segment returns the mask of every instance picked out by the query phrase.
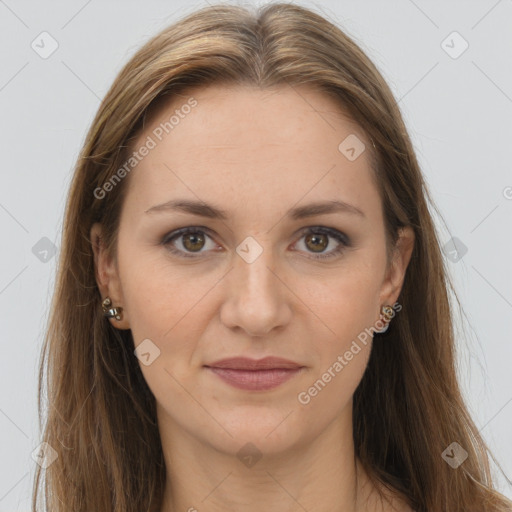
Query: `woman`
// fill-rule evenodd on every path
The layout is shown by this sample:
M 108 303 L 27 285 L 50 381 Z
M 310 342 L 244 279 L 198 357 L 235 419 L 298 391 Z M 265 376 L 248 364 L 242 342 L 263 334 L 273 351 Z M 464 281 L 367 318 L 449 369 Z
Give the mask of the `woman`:
M 48 511 L 254 511 L 258 510 L 499 512 L 511 509 L 511 503 L 493 488 L 486 447 L 463 402 L 455 374 L 454 338 L 446 272 L 428 205 L 429 196 L 397 105 L 381 74 L 350 38 L 317 14 L 292 4 L 270 4 L 255 14 L 241 7 L 216 6 L 202 9 L 161 32 L 138 51 L 119 74 L 96 115 L 78 161 L 67 204 L 57 284 L 40 372 L 40 401 L 44 368 L 48 368 L 49 409 L 43 436 L 53 460 L 45 469 L 44 496 Z M 37 474 L 32 509 L 36 510 L 41 474 Z

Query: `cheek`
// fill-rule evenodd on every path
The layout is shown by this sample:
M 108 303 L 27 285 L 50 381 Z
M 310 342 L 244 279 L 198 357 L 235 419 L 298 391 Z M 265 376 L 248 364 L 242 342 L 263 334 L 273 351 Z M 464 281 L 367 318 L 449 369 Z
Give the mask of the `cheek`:
M 365 344 L 358 342 L 354 345 L 349 343 L 346 351 L 340 351 L 331 358 L 310 380 L 297 394 L 297 402 L 301 410 L 303 420 L 313 428 L 317 428 L 318 425 L 327 423 L 340 415 L 342 411 L 351 406 L 353 396 L 361 380 L 367 366 L 371 348 L 371 339 Z
M 193 379 L 194 373 L 191 369 L 201 363 L 200 341 L 216 309 L 212 305 L 212 298 L 220 277 L 217 272 L 201 272 L 198 266 L 191 266 L 186 269 L 172 265 L 162 253 L 156 256 L 152 254 L 140 254 L 120 262 L 120 272 L 124 272 L 123 285 L 123 294 L 128 308 L 130 325 L 136 348 L 147 338 L 157 347 L 150 345 L 158 356 L 149 366 L 140 365 L 146 381 L 158 400 L 165 402 L 169 391 L 177 400 L 183 390 L 178 383 L 184 384 L 189 391 L 196 390 L 197 382 Z M 188 400 L 185 393 L 182 400 Z
M 349 264 L 330 274 L 327 279 L 317 280 L 309 279 L 302 282 L 302 294 L 304 301 L 313 312 L 318 321 L 323 321 L 331 332 L 331 338 L 336 339 L 338 344 L 350 337 L 356 337 L 358 333 L 374 324 L 379 306 L 379 300 L 380 268 L 364 262 L 359 262 L 355 264 Z
M 366 368 L 371 349 L 372 333 L 370 329 L 378 319 L 379 297 L 379 277 L 380 267 L 373 266 L 361 258 L 359 263 L 342 268 L 320 286 L 317 281 L 315 287 L 309 280 L 303 291 L 314 314 L 314 320 L 310 327 L 311 332 L 323 333 L 311 347 L 315 354 L 317 363 L 312 369 L 309 381 L 311 388 L 301 389 L 307 394 L 305 401 L 311 398 L 311 403 L 329 405 L 338 408 L 344 406 L 350 399 L 358 385 Z
M 142 251 L 130 253 L 134 256 L 120 261 L 119 267 L 122 278 L 124 299 L 129 315 L 131 329 L 136 343 L 139 339 L 153 336 L 157 339 L 162 339 L 172 332 L 179 329 L 184 320 L 190 315 L 195 316 L 195 306 L 210 288 L 216 285 L 212 275 L 199 276 L 190 269 L 186 272 L 170 263 L 162 252 L 152 248 L 147 254 Z
M 362 267 L 357 270 L 354 265 L 349 272 L 340 272 L 337 278 L 320 287 L 308 291 L 308 300 L 314 305 L 315 321 L 321 328 L 311 325 L 311 333 L 322 332 L 322 336 L 315 337 L 316 341 L 310 348 L 315 352 L 315 363 L 297 396 L 297 401 L 304 410 L 306 421 L 313 421 L 313 418 L 323 417 L 325 421 L 337 415 L 350 404 L 353 395 L 366 369 L 372 346 L 372 327 L 377 319 L 375 313 L 378 307 L 378 281 L 373 273 Z
M 206 293 L 217 282 L 211 277 L 205 276 L 201 279 L 191 280 L 188 274 L 173 268 L 162 256 L 158 258 L 140 256 L 124 262 L 123 294 L 129 313 L 129 320 L 135 347 L 149 339 L 154 345 L 149 344 L 150 352 L 158 355 L 146 366 L 141 359 L 140 367 L 146 381 L 158 402 L 167 403 L 172 395 L 173 401 L 168 404 L 171 409 L 174 402 L 187 403 L 189 399 L 180 384 L 185 385 L 187 390 L 194 393 L 196 382 L 190 380 L 190 370 L 197 342 L 208 320 Z

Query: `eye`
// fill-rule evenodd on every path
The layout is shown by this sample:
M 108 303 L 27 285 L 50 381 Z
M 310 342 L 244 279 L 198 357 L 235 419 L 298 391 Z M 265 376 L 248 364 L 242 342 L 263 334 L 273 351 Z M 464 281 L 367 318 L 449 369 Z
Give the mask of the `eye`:
M 308 257 L 315 259 L 325 259 L 335 257 L 343 252 L 345 248 L 351 246 L 349 238 L 343 233 L 335 229 L 326 227 L 316 226 L 306 228 L 301 232 L 300 241 L 304 238 L 305 251 L 314 254 Z M 197 257 L 202 253 L 204 248 L 208 249 L 208 240 L 210 240 L 210 250 L 216 250 L 217 247 L 213 242 L 212 238 L 207 234 L 208 229 L 197 226 L 182 228 L 172 232 L 165 237 L 161 243 L 168 248 L 170 252 L 180 257 Z M 335 247 L 325 253 L 326 249 L 333 245 L 331 240 L 335 240 Z
M 186 227 L 173 232 L 166 236 L 162 242 L 163 245 L 167 246 L 172 253 L 182 257 L 195 257 L 194 253 L 201 253 L 201 251 L 206 245 L 206 241 L 211 238 L 206 232 L 206 228 L 192 227 Z
M 310 258 L 317 259 L 324 259 L 333 258 L 341 254 L 346 248 L 351 246 L 350 239 L 343 233 L 335 229 L 326 227 L 317 226 L 315 227 L 308 227 L 301 234 L 300 240 L 304 239 L 304 245 L 314 253 Z M 325 249 L 332 245 L 330 239 L 334 239 L 334 249 L 324 253 Z

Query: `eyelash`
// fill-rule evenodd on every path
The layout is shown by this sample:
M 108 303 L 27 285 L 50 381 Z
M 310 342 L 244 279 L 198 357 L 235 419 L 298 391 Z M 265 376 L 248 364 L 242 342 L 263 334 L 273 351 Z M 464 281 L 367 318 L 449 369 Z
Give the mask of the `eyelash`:
M 320 253 L 309 257 L 316 260 L 322 260 L 334 258 L 342 253 L 346 248 L 351 246 L 350 239 L 343 233 L 335 229 L 321 226 L 313 226 L 304 229 L 301 233 L 299 240 L 308 234 L 324 234 L 335 239 L 339 244 L 335 249 L 326 254 Z M 167 247 L 170 252 L 180 257 L 191 258 L 199 258 L 201 253 L 189 253 L 179 250 L 172 246 L 172 242 L 181 236 L 189 234 L 204 234 L 211 238 L 208 228 L 197 227 L 188 227 L 179 229 L 172 232 L 165 236 L 161 244 Z

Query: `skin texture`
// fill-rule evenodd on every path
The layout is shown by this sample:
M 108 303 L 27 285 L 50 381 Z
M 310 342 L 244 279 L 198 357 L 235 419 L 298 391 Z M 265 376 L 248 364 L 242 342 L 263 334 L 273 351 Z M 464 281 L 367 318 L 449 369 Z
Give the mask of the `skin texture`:
M 397 302 L 415 239 L 412 229 L 404 228 L 389 266 L 386 258 L 381 199 L 371 177 L 368 149 L 352 162 L 337 147 L 351 133 L 371 147 L 358 125 L 348 119 L 331 99 L 306 87 L 281 87 L 270 90 L 236 86 L 215 86 L 195 89 L 166 105 L 148 120 L 135 148 L 192 95 L 198 103 L 148 154 L 129 175 L 129 186 L 120 221 L 117 262 L 109 259 L 98 240 L 102 227 L 95 223 L 91 230 L 100 293 L 125 309 L 122 321 L 109 320 L 116 328 L 132 330 L 135 346 L 149 338 L 161 352 L 150 365 L 140 367 L 157 402 L 158 418 L 168 478 L 162 511 L 307 511 L 311 512 L 409 510 L 400 500 L 380 501 L 354 456 L 352 432 L 352 396 L 361 379 L 369 358 L 371 339 L 306 406 L 298 401 L 298 394 L 309 389 L 348 349 L 360 333 L 380 320 L 380 306 Z M 274 390 L 246 391 L 231 387 L 203 366 L 224 357 L 241 356 L 257 359 L 270 355 L 294 360 L 305 367 L 300 373 Z M 227 220 L 211 219 L 177 211 L 144 212 L 155 205 L 179 198 L 202 201 L 228 211 Z M 325 200 L 342 200 L 359 208 L 365 214 L 332 213 L 296 220 L 286 217 L 288 209 Z M 333 252 L 341 242 L 322 234 L 318 250 L 305 228 L 317 226 L 334 228 L 349 237 L 351 245 L 329 259 L 315 259 L 315 255 Z M 203 226 L 204 243 L 186 234 L 163 246 L 167 234 L 186 226 Z M 249 264 L 235 250 L 249 235 L 263 252 Z M 236 454 L 250 442 L 263 457 L 250 468 Z M 170 253 L 172 247 L 193 256 L 189 258 Z

